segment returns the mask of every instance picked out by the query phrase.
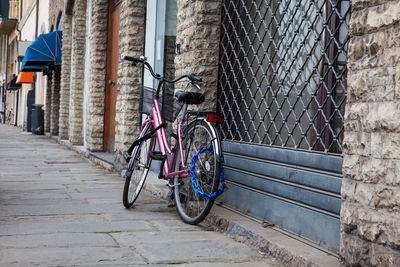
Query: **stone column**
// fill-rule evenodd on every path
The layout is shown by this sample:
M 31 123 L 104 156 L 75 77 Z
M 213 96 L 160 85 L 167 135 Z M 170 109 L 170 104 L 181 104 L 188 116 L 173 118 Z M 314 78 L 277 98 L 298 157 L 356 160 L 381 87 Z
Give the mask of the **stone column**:
M 177 77 L 183 74 L 192 73 L 202 77 L 203 81 L 200 85 L 205 93 L 206 100 L 202 107 L 204 109 L 211 110 L 215 110 L 217 105 L 218 72 L 219 54 L 219 47 L 221 20 L 221 1 L 206 1 L 178 0 L 178 9 L 177 44 L 180 48 L 181 53 L 176 55 L 175 60 L 175 76 Z M 186 83 L 180 83 L 175 86 L 175 90 L 182 90 L 186 88 Z
M 92 5 L 92 19 L 90 43 L 90 78 L 88 100 L 88 106 L 87 117 L 88 115 L 86 137 L 87 135 L 87 149 L 91 151 L 102 151 L 103 149 L 104 112 L 105 90 L 106 57 L 107 47 L 107 32 L 108 10 L 108 0 L 93 0 Z
M 116 107 L 116 125 L 115 142 L 116 164 L 122 163 L 121 155 L 125 152 L 135 138 L 138 132 L 140 119 L 138 108 L 140 93 L 140 86 L 141 68 L 127 65 L 120 65 L 118 73 L 118 93 Z M 121 8 L 120 35 L 120 43 L 119 45 L 120 55 L 128 55 L 136 57 L 143 55 L 144 51 L 144 36 L 145 14 L 146 1 L 142 0 L 123 0 Z
M 69 107 L 69 140 L 72 145 L 83 145 L 83 115 L 84 93 L 84 80 L 85 60 L 86 26 L 86 13 L 87 0 L 75 0 L 73 9 L 72 26 L 72 40 L 71 75 Z
M 69 100 L 70 96 L 71 68 L 71 58 L 72 36 L 72 16 L 65 14 L 64 18 L 63 33 L 62 59 L 61 87 L 60 98 L 60 112 L 59 133 L 59 137 L 64 140 L 68 139 L 69 121 Z
M 51 108 L 52 90 L 52 76 L 50 73 L 47 77 L 46 99 L 45 107 L 44 114 L 45 112 L 44 125 L 44 131 L 46 132 L 50 132 L 50 126 Z
M 348 72 L 348 93 L 345 118 L 344 158 L 342 192 L 340 255 L 347 264 L 357 266 L 400 266 L 400 37 L 400 1 L 384 1 L 366 0 L 353 2 L 350 24 L 350 34 Z
M 52 74 L 51 96 L 51 104 L 50 125 L 50 134 L 56 136 L 58 135 L 59 127 L 59 123 L 60 91 L 60 73 L 61 69 L 60 66 L 55 66 L 55 68 Z

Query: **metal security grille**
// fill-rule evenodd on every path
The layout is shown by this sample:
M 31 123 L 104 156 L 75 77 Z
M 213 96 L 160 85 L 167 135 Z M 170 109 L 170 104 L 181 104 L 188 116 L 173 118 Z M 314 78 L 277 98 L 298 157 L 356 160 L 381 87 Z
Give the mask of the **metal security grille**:
M 346 100 L 347 52 L 349 25 L 350 1 L 330 0 L 278 0 L 232 1 L 224 0 L 222 6 L 222 23 L 219 83 L 220 90 L 218 99 L 219 107 L 225 118 L 222 128 L 222 135 L 225 140 L 237 141 L 314 151 L 343 154 L 342 148 L 345 100 Z

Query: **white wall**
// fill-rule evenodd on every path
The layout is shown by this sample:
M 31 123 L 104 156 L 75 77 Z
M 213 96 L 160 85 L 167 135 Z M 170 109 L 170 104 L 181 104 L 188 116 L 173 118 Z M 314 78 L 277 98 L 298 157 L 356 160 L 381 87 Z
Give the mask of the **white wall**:
M 39 3 L 39 12 L 38 31 L 38 35 L 49 32 L 48 31 L 48 27 L 49 5 L 49 0 L 40 0 Z M 36 85 L 35 103 L 40 104 L 45 104 L 45 100 L 47 84 L 47 78 L 42 73 L 38 72 L 35 87 Z
M 36 7 L 36 1 L 31 1 L 30 4 L 31 6 L 27 7 L 27 13 L 23 14 L 24 16 L 21 21 L 20 27 L 21 33 L 21 40 L 33 41 L 35 40 L 36 26 L 36 13 L 38 8 L 38 35 L 43 33 L 47 33 L 48 26 L 49 4 L 49 0 L 39 0 L 39 6 L 40 7 Z M 19 109 L 18 120 L 18 126 L 22 127 L 27 115 L 24 113 L 27 111 L 26 104 L 26 97 L 29 90 L 32 90 L 33 85 L 29 84 L 23 84 L 20 93 Z M 35 85 L 36 90 L 35 95 L 35 103 L 41 104 L 45 104 L 45 95 L 47 84 L 47 79 L 40 72 L 37 73 L 37 77 Z

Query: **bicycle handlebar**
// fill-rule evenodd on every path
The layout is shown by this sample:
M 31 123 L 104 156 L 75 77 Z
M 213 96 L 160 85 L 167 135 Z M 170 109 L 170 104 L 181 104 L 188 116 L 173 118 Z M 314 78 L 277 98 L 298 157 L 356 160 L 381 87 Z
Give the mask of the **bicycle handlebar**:
M 154 71 L 150 64 L 147 62 L 147 58 L 143 56 L 142 56 L 139 58 L 132 57 L 128 56 L 124 56 L 124 60 L 131 61 L 132 63 L 132 65 L 136 65 L 137 63 L 141 63 L 147 66 L 151 74 L 155 79 L 163 81 L 163 82 L 174 83 L 184 78 L 188 78 L 192 83 L 195 82 L 202 82 L 202 78 L 194 74 L 186 74 L 179 77 L 173 80 L 169 80 L 163 77 L 161 77 L 161 75 L 154 73 Z
M 128 56 L 124 56 L 124 58 L 122 59 L 133 62 L 135 64 L 140 63 L 144 63 L 146 60 L 146 58 L 144 57 L 137 58 Z

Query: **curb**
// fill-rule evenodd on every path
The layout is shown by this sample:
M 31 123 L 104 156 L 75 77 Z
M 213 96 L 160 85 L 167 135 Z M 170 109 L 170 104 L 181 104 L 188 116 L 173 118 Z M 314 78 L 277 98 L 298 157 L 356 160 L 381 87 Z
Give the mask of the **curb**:
M 265 226 L 265 223 L 259 222 L 258 220 L 235 211 L 216 202 L 213 207 L 209 215 L 205 218 L 204 223 L 215 230 L 223 233 L 238 241 L 258 250 L 260 254 L 274 257 L 284 266 L 330 267 L 343 266 L 336 254 L 325 249 L 318 247 L 314 244 L 306 240 L 301 239 L 274 226 Z M 86 150 L 84 146 L 78 146 L 72 145 L 68 140 L 61 140 L 57 137 L 46 134 L 48 138 L 52 139 L 61 145 L 87 158 L 93 163 L 109 171 L 118 172 L 122 177 L 124 172 L 114 167 L 114 163 L 103 159 L 93 153 Z M 163 181 L 158 179 L 155 172 L 153 176 L 150 172 L 143 189 L 150 193 L 157 198 L 167 199 L 169 190 Z

